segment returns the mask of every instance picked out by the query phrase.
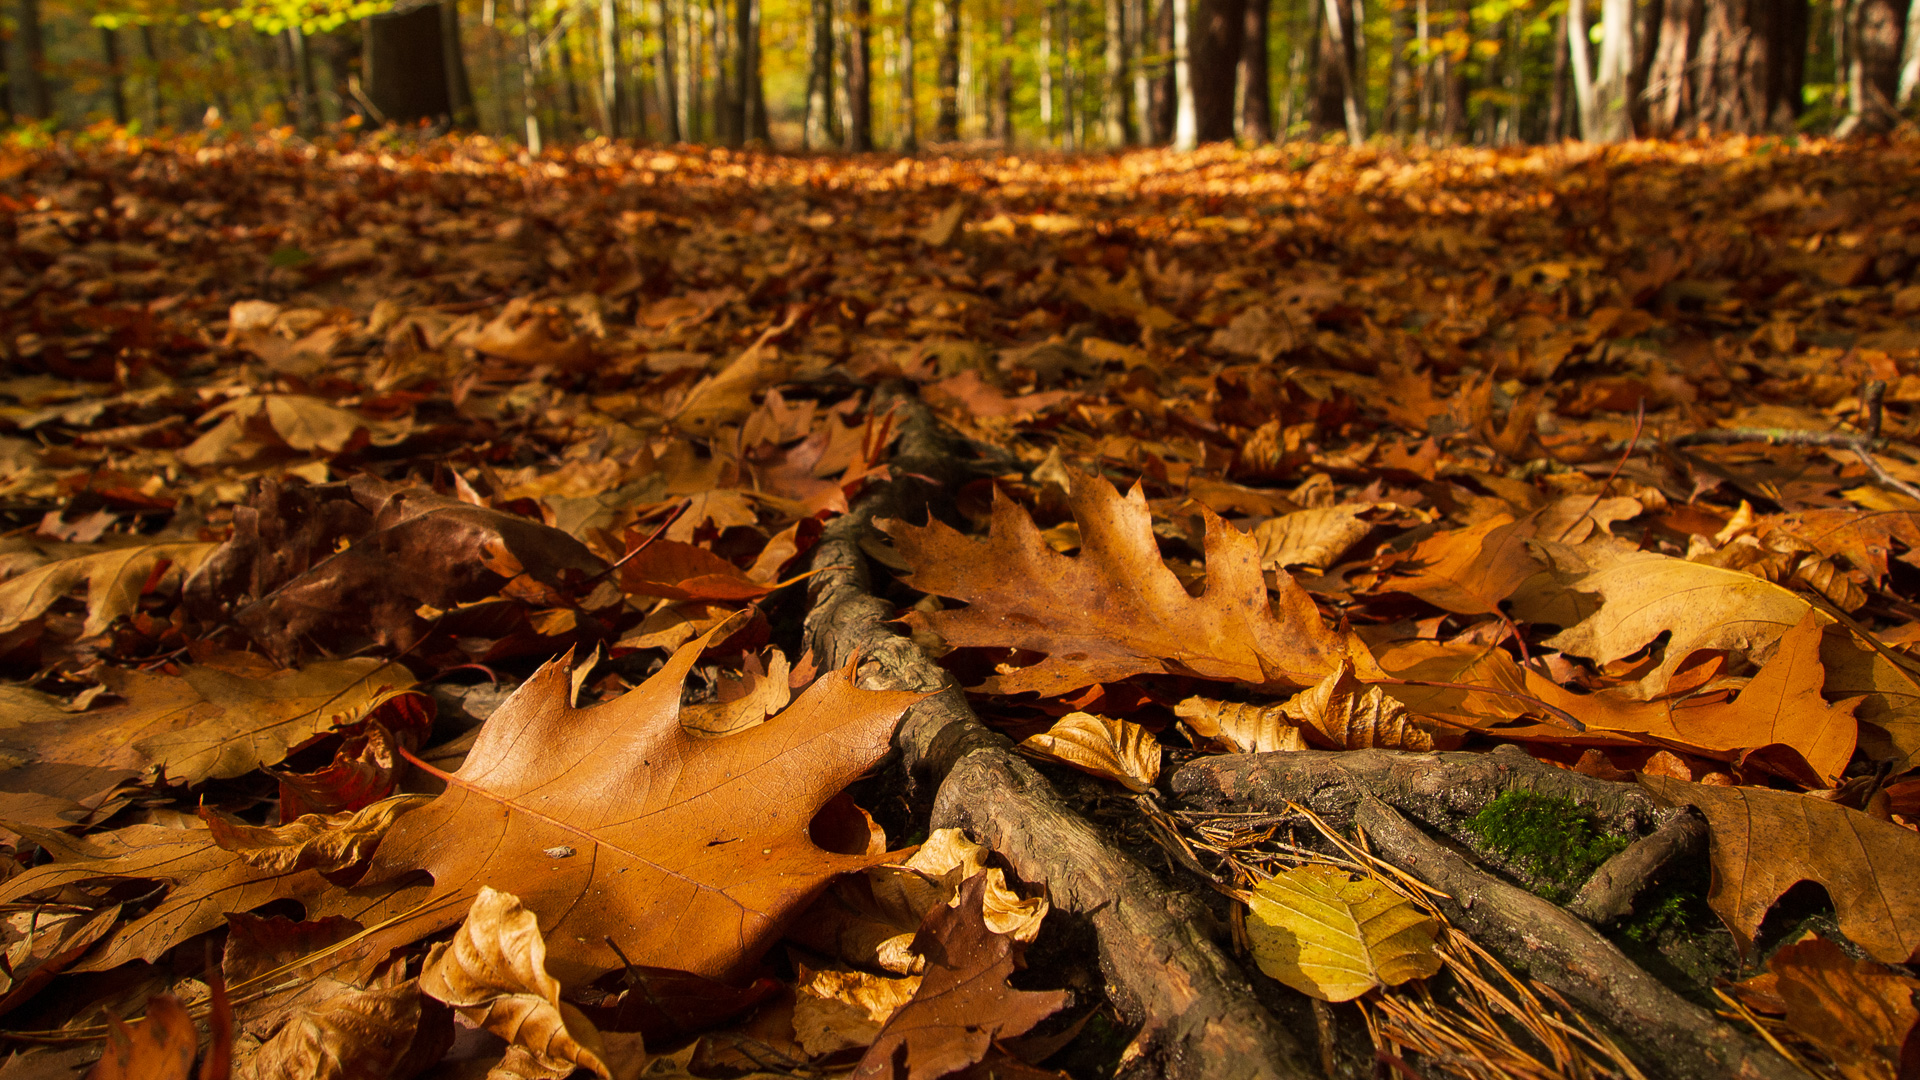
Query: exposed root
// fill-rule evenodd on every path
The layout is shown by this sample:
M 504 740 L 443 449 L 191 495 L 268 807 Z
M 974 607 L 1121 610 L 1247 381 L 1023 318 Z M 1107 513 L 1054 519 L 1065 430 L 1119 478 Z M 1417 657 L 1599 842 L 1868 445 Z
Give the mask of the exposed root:
M 1568 905 L 1568 910 L 1595 925 L 1604 925 L 1633 911 L 1634 902 L 1672 866 L 1683 861 L 1704 857 L 1707 853 L 1709 832 L 1705 821 L 1694 811 L 1676 815 L 1653 833 L 1637 840 L 1596 869 L 1577 895 Z
M 903 717 L 894 739 L 904 765 L 918 782 L 938 784 L 931 826 L 964 828 L 1002 854 L 1023 879 L 1046 883 L 1055 909 L 1087 920 L 1096 936 L 1110 998 L 1141 1029 L 1121 1062 L 1120 1076 L 1239 1080 L 1317 1076 L 1318 1069 L 1296 1039 L 1257 1001 L 1245 975 L 1205 932 L 1211 918 L 1192 897 L 1168 886 L 1067 806 L 1044 777 L 1011 751 L 1011 742 L 981 724 L 958 687 L 910 640 L 886 625 L 893 607 L 875 597 L 860 541 L 876 515 L 918 516 L 929 503 L 944 499 L 956 465 L 930 414 L 917 402 L 904 398 L 901 447 L 892 462 L 894 477 L 829 526 L 814 555 L 806 639 L 824 667 L 842 664 L 858 653 L 860 684 L 873 689 L 913 689 L 935 693 Z

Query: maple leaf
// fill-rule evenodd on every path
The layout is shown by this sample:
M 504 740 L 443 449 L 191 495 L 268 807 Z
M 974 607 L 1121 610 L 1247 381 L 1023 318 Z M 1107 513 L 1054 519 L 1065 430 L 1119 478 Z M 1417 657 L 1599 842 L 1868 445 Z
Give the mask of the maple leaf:
M 1734 990 L 1760 1011 L 1784 1014 L 1788 1026 L 1820 1048 L 1848 1080 L 1896 1080 L 1896 1071 L 1911 1065 L 1919 1016 L 1912 997 L 1920 982 L 1876 963 L 1851 958 L 1830 940 L 1809 934 L 1771 955 L 1766 973 L 1734 985 Z
M 622 965 L 608 938 L 634 963 L 679 969 L 721 980 L 743 971 L 776 936 L 783 922 L 840 873 L 871 865 L 884 855 L 838 855 L 816 848 L 806 831 L 815 811 L 885 754 L 895 721 L 921 695 L 858 690 L 850 667 L 818 679 L 782 713 L 726 739 L 698 738 L 678 721 L 682 681 L 718 628 L 679 649 L 661 670 L 621 698 L 583 710 L 570 706 L 569 662 L 547 663 L 492 714 L 448 789 L 430 806 L 402 817 L 375 853 L 366 881 L 378 883 L 423 868 L 435 878 L 431 909 L 385 932 L 389 941 L 411 940 L 456 922 L 458 909 L 490 883 L 511 887 L 543 922 L 552 970 L 570 984 Z
M 980 689 L 1000 695 L 1034 691 L 1052 695 L 1145 673 L 1183 674 L 1262 687 L 1310 687 L 1349 657 L 1358 671 L 1378 674 L 1373 659 L 1356 637 L 1327 627 L 1309 596 L 1281 571 L 1278 603 L 1269 601 L 1256 541 L 1205 510 L 1207 585 L 1201 596 L 1191 596 L 1160 559 L 1143 490 L 1137 486 L 1124 498 L 1106 480 L 1074 473 L 1069 501 L 1080 527 L 1082 553 L 1076 558 L 1053 551 L 1024 509 L 996 491 L 989 537 L 971 540 L 941 522 L 919 527 L 895 520 L 878 522 L 913 571 L 906 581 L 916 589 L 968 602 L 969 608 L 927 614 L 924 622 L 951 645 L 1015 648 L 1048 654 L 1042 661 L 989 677 Z
M 1069 1003 L 1068 991 L 1033 992 L 1013 989 L 1006 981 L 1015 969 L 1015 941 L 988 928 L 981 915 L 988 881 L 982 873 L 964 883 L 955 904 L 938 906 L 930 913 L 914 941 L 913 950 L 928 957 L 927 967 L 914 997 L 891 1016 L 852 1075 L 858 1080 L 905 1076 L 907 1080 L 930 1080 L 956 1071 L 983 1059 L 995 1039 L 1018 1036 Z

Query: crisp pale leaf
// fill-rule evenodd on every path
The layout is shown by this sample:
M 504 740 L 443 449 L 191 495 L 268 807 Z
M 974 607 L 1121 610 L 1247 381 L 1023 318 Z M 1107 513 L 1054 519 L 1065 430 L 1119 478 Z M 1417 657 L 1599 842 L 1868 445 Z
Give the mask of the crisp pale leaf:
M 1443 963 L 1435 948 L 1436 921 L 1374 877 L 1353 880 L 1345 870 L 1322 864 L 1310 864 L 1280 873 L 1256 886 L 1250 904 L 1252 916 L 1247 925 L 1257 964 L 1266 974 L 1312 997 L 1331 1002 L 1348 1001 L 1377 986 L 1389 986 L 1435 974 Z

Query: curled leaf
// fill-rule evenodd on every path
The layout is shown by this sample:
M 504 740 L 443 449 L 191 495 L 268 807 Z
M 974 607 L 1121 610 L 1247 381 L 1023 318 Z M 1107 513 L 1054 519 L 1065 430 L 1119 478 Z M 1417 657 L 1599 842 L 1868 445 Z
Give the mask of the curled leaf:
M 1223 743 L 1235 753 L 1257 753 L 1304 750 L 1308 748 L 1302 729 L 1288 714 L 1286 705 L 1266 705 L 1221 701 L 1195 696 L 1182 700 L 1174 711 L 1196 734 Z
M 1128 721 L 1106 718 L 1083 712 L 1073 712 L 1059 719 L 1049 731 L 1031 737 L 1021 743 L 1019 748 L 1034 755 L 1049 758 L 1096 776 L 1116 781 L 1135 791 L 1147 791 L 1158 777 L 1160 763 L 1160 746 L 1153 736 L 1138 725 Z
M 1347 750 L 1374 748 L 1422 751 L 1453 749 L 1464 741 L 1464 733 L 1414 717 L 1402 702 L 1386 694 L 1379 686 L 1365 686 L 1356 679 L 1350 661 L 1342 660 L 1336 669 L 1315 686 L 1295 696 L 1283 705 L 1284 714 L 1312 731 L 1322 743 L 1334 749 Z
M 560 1000 L 560 983 L 546 971 L 546 947 L 535 916 L 513 896 L 482 885 L 464 923 L 451 943 L 434 947 L 420 976 L 420 988 L 428 995 L 451 1006 L 469 1021 L 520 1048 L 542 1067 L 564 1069 L 563 1076 L 577 1065 L 607 1079 L 612 1075 L 602 1057 L 599 1032 L 576 1008 Z
M 405 794 L 386 799 L 354 812 L 303 816 L 291 823 L 276 827 L 253 826 L 215 809 L 203 807 L 199 811 L 218 847 L 234 852 L 249 865 L 262 869 L 283 872 L 312 869 L 329 872 L 352 866 L 368 858 L 395 818 L 433 800 L 433 795 Z

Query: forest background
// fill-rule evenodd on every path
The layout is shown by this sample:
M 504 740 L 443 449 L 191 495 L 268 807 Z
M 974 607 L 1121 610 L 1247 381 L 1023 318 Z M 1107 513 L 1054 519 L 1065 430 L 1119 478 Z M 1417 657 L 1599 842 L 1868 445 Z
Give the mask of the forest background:
M 47 129 L 115 121 L 149 130 L 232 122 L 312 129 L 331 122 L 426 122 L 541 143 L 604 136 L 788 148 L 900 149 L 965 140 L 1072 149 L 1346 135 L 1355 144 L 1375 135 L 1483 145 L 1718 132 L 1840 132 L 1887 129 L 1920 93 L 1920 7 L 1903 0 L 1182 0 L 485 0 L 393 3 L 382 0 L 259 0 L 228 7 L 215 0 L 16 0 L 1 19 L 0 98 L 17 120 Z

